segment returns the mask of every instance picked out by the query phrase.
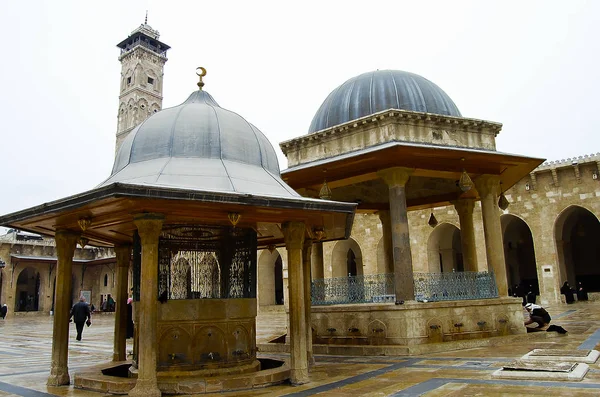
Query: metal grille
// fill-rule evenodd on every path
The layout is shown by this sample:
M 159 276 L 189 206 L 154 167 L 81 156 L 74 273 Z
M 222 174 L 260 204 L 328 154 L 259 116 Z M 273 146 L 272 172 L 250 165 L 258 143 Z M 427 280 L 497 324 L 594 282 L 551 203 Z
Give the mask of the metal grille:
M 495 278 L 493 272 L 451 272 L 449 273 L 413 273 L 416 300 L 421 301 L 438 301 L 481 299 L 498 298 L 498 293 Z
M 415 292 L 415 300 L 420 301 L 437 301 L 487 299 L 499 297 L 493 272 L 453 272 L 451 273 L 413 273 Z M 311 284 L 311 301 L 313 305 L 368 303 L 395 302 L 394 274 L 384 274 L 355 276 L 313 280 Z
M 206 226 L 181 226 L 163 230 L 159 238 L 158 295 L 160 299 L 243 298 L 256 297 L 256 288 L 251 284 L 256 282 L 256 232 L 252 229 Z
M 394 274 L 377 274 L 375 275 L 367 275 L 343 277 L 313 280 L 311 284 L 311 301 L 313 305 L 346 304 L 358 303 L 379 302 L 391 300 L 394 301 Z

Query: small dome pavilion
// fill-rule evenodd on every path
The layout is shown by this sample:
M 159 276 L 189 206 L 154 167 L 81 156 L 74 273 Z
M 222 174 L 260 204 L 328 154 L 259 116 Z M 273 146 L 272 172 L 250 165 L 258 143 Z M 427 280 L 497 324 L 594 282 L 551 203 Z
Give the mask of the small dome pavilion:
M 130 132 L 118 152 L 110 177 L 96 188 L 80 194 L 0 217 L 0 224 L 18 229 L 55 237 L 57 247 L 56 292 L 52 362 L 48 385 L 69 385 L 68 358 L 68 322 L 73 254 L 77 244 L 114 247 L 117 254 L 117 282 L 114 363 L 105 366 L 104 371 L 118 372 L 127 367 L 129 377 L 117 381 L 96 371 L 74 375 L 76 387 L 120 393 L 127 390 L 131 396 L 160 396 L 162 392 L 188 394 L 204 393 L 209 377 L 219 376 L 222 392 L 241 383 L 256 388 L 290 379 L 293 384 L 308 382 L 308 363 L 311 352 L 310 301 L 310 259 L 312 241 L 344 239 L 350 234 L 356 204 L 301 197 L 282 180 L 275 152 L 269 141 L 257 128 L 235 113 L 222 108 L 202 87 L 205 70 L 200 68 L 199 88 L 181 105 L 157 112 Z M 288 251 L 290 360 L 264 377 L 260 371 L 263 365 L 256 354 L 256 257 L 258 248 L 284 246 Z M 135 327 L 133 364 L 125 361 L 126 309 L 129 261 L 133 263 L 134 314 Z
M 379 70 L 351 78 L 330 93 L 315 114 L 308 133 L 281 143 L 280 147 L 288 160 L 289 168 L 282 172 L 282 178 L 297 191 L 309 197 L 327 197 L 339 201 L 359 203 L 356 211 L 362 216 L 377 214 L 382 232 L 381 260 L 378 264 L 377 283 L 372 283 L 356 294 L 361 303 L 372 304 L 373 309 L 349 305 L 332 309 L 331 303 L 348 303 L 349 297 L 334 298 L 315 291 L 312 310 L 317 344 L 340 344 L 350 338 L 364 337 L 365 343 L 374 345 L 370 352 L 378 355 L 377 344 L 406 346 L 444 341 L 466 337 L 461 331 L 444 323 L 449 318 L 461 318 L 468 322 L 468 338 L 523 332 L 521 303 L 509 297 L 500 222 L 500 208 L 506 208 L 507 201 L 503 193 L 544 161 L 540 159 L 498 152 L 495 139 L 503 126 L 499 123 L 463 117 L 450 97 L 434 83 L 416 74 L 393 70 Z M 460 239 L 462 272 L 456 272 L 460 280 L 447 275 L 430 271 L 422 259 L 413 261 L 412 244 L 424 244 L 410 235 L 409 211 L 454 205 L 460 220 Z M 481 203 L 487 257 L 484 263 L 476 255 L 473 207 Z M 435 311 L 426 311 L 419 302 L 435 302 Z M 395 302 L 383 308 L 372 302 Z M 438 220 L 430 219 L 428 225 L 435 226 Z M 480 309 L 484 305 L 487 311 L 484 317 Z M 315 258 L 315 263 L 324 263 L 321 258 Z M 489 325 L 484 330 L 477 323 Z M 324 274 L 323 270 L 316 269 L 315 273 Z

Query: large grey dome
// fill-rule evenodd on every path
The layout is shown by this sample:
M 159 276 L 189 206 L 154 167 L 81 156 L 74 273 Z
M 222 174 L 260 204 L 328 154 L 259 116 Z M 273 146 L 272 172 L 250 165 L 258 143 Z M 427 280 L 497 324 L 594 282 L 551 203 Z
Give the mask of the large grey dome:
M 209 191 L 230 192 L 261 195 L 294 196 L 299 195 L 281 180 L 278 162 L 275 151 L 266 137 L 254 126 L 237 114 L 220 107 L 210 94 L 204 91 L 196 91 L 181 105 L 163 110 L 154 114 L 130 132 L 122 144 L 116 156 L 111 176 L 99 186 L 105 186 L 115 182 Z
M 435 84 L 421 76 L 411 73 L 395 70 L 379 70 L 362 74 L 348 80 L 330 93 L 316 113 L 309 128 L 309 133 L 311 133 L 354 120 L 375 113 L 389 109 L 397 109 L 461 117 L 460 113 L 457 107 L 447 94 Z

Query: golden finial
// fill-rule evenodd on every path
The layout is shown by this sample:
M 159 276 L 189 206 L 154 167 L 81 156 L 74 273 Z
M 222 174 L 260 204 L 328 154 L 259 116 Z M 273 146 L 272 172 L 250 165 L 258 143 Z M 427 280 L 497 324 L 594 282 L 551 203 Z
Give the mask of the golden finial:
M 199 77 L 199 81 L 197 84 L 199 88 L 199 90 L 202 90 L 204 83 L 202 80 L 202 79 L 206 74 L 207 73 L 205 68 L 201 67 L 199 67 L 196 69 L 196 73 Z

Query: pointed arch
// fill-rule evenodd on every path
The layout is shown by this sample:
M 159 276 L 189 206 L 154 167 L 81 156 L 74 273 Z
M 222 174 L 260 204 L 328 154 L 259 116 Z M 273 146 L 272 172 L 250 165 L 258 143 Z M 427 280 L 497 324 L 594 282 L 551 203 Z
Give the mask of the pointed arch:
M 161 109 L 160 105 L 155 102 L 151 104 L 149 109 L 151 114 L 156 113 Z
M 118 131 L 121 131 L 127 128 L 127 117 L 128 113 L 126 104 L 123 102 L 120 103 L 118 114 Z
M 539 289 L 536 260 L 532 233 L 528 225 L 525 220 L 513 214 L 503 214 L 500 219 L 502 232 L 508 285 L 514 290 L 518 284 L 520 292 L 528 293 L 530 290 L 536 294 L 539 294 Z
M 143 85 L 143 80 L 146 76 L 144 72 L 143 68 L 139 62 L 135 67 L 134 70 L 134 80 L 136 85 Z
M 376 253 L 377 263 L 377 274 L 383 274 L 387 273 L 386 266 L 386 258 L 384 242 L 383 237 L 381 237 L 377 245 Z
M 14 311 L 39 311 L 39 301 L 41 281 L 40 273 L 33 267 L 26 267 L 20 271 L 17 279 L 15 293 L 15 298 Z
M 268 250 L 262 250 L 258 260 L 258 269 L 259 281 L 258 286 L 259 306 L 279 305 L 284 303 L 283 263 L 283 259 L 278 250 L 274 248 L 272 251 Z
M 129 128 L 134 126 L 134 107 L 136 106 L 135 102 L 133 98 L 132 98 L 127 102 L 126 111 L 126 128 Z
M 189 287 L 191 275 L 190 276 L 191 267 L 187 258 L 183 256 L 180 252 L 173 260 L 171 267 L 170 288 L 169 287 L 170 294 L 169 299 L 189 299 Z
M 441 223 L 435 227 L 429 236 L 428 241 L 428 264 L 429 272 L 437 273 L 440 272 L 463 271 L 464 267 L 462 259 L 461 236 L 459 228 L 451 223 Z
M 579 281 L 584 283 L 584 287 L 589 291 L 600 291 L 600 245 L 597 241 L 597 237 L 600 233 L 600 222 L 594 213 L 581 205 L 573 205 L 564 209 L 557 218 L 554 225 L 554 233 L 560 278 L 559 282 L 561 286 L 566 280 L 573 289 Z
M 362 251 L 358 243 L 353 238 L 348 238 L 350 239 L 338 241 L 334 246 L 331 257 L 332 273 L 332 277 L 347 277 L 349 274 L 354 275 L 363 275 L 363 266 Z

